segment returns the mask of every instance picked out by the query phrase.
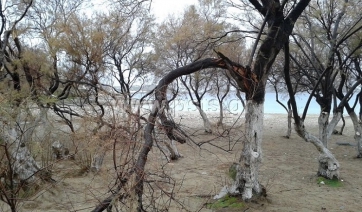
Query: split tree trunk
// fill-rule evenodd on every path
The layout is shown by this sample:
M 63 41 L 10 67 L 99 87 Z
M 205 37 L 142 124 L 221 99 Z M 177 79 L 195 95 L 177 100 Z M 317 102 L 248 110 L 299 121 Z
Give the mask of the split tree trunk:
M 329 113 L 323 112 L 321 112 L 321 113 L 318 120 L 319 128 L 319 138 L 322 142 L 325 147 L 328 148 L 328 141 L 331 136 L 333 133 L 336 126 L 340 120 L 342 116 L 342 113 L 340 112 L 335 112 L 334 111 L 332 120 L 329 123 Z

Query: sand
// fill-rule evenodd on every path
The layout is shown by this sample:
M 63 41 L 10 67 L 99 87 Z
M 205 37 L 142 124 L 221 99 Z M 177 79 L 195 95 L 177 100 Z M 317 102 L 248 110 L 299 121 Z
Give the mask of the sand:
M 341 170 L 342 186 L 336 188 L 317 183 L 316 173 L 318 165 L 317 161 L 318 153 L 315 147 L 310 143 L 305 142 L 293 131 L 290 140 L 284 137 L 287 125 L 286 114 L 266 114 L 264 123 L 263 160 L 260 170 L 260 182 L 267 188 L 267 197 L 262 200 L 248 203 L 242 211 L 283 211 L 361 211 L 362 189 L 362 163 L 361 159 L 356 159 L 356 146 L 340 146 L 335 142 L 347 142 L 354 143 L 352 122 L 346 116 L 346 125 L 343 135 L 333 135 L 329 142 L 329 148 L 340 162 Z M 178 113 L 175 120 L 181 123 L 196 143 L 208 141 L 199 147 L 191 142 L 177 146 L 183 157 L 176 161 L 168 163 L 163 155 L 155 148 L 150 153 L 148 167 L 153 170 L 163 165 L 165 171 L 175 182 L 174 198 L 184 205 L 172 204 L 170 211 L 213 211 L 204 207 L 205 203 L 211 201 L 212 197 L 219 192 L 222 187 L 230 182 L 227 172 L 230 165 L 238 159 L 240 155 L 242 134 L 242 127 L 236 126 L 244 123 L 242 118 L 230 133 L 232 139 L 224 134 L 222 128 L 214 129 L 214 135 L 208 135 L 203 132 L 199 116 L 195 113 Z M 56 164 L 54 173 L 57 183 L 48 187 L 32 197 L 30 201 L 23 202 L 19 206 L 20 211 L 91 211 L 98 200 L 102 200 L 111 184 L 114 172 L 112 172 L 112 158 L 107 156 L 105 160 L 105 165 L 99 174 L 85 173 L 80 175 L 76 173 L 76 165 L 71 161 L 61 161 Z M 317 115 L 307 117 L 306 126 L 314 135 L 318 135 Z M 229 114 L 225 121 L 229 126 L 235 119 L 236 115 Z M 208 114 L 215 124 L 217 114 Z M 215 211 L 241 211 L 228 208 Z M 0 211 L 7 211 L 5 206 L 1 204 Z

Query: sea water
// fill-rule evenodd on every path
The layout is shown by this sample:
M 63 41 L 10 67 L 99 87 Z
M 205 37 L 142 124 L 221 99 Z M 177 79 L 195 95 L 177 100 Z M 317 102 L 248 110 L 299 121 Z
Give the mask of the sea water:
M 265 95 L 264 109 L 264 113 L 277 114 L 287 114 L 287 110 L 280 104 L 276 100 L 276 93 L 270 92 Z M 197 109 L 192 102 L 193 101 L 185 96 L 182 98 L 177 98 L 172 102 L 170 103 L 170 107 L 175 111 L 197 111 Z M 232 113 L 238 113 L 242 112 L 244 108 L 241 101 L 236 97 L 227 97 L 223 102 L 223 109 Z M 210 95 L 206 95 L 201 102 L 201 106 L 205 112 L 218 112 L 220 109 L 217 97 Z M 309 93 L 301 93 L 294 95 L 297 103 L 298 113 L 301 114 L 304 112 L 309 97 Z M 307 111 L 308 114 L 320 114 L 320 107 L 314 98 L 312 98 Z M 279 94 L 278 97 L 279 101 L 285 106 L 287 107 L 287 101 L 289 100 L 289 96 L 286 94 Z M 358 114 L 359 108 L 358 104 L 355 110 Z M 350 104 L 355 101 L 353 97 Z
M 287 110 L 280 104 L 276 100 L 276 92 L 267 92 L 265 96 L 264 109 L 264 113 L 269 114 L 287 114 Z M 179 111 L 184 112 L 191 111 L 189 112 L 197 111 L 197 109 L 188 95 L 184 94 L 180 95 L 169 104 L 171 110 L 175 112 Z M 223 110 L 226 111 L 237 114 L 237 113 L 241 113 L 244 109 L 242 102 L 234 95 L 230 95 L 224 99 L 223 104 Z M 206 113 L 211 112 L 219 112 L 220 108 L 216 95 L 207 94 L 202 98 L 201 105 L 202 108 Z M 297 93 L 295 97 L 297 104 L 298 113 L 302 114 L 306 108 L 306 104 L 310 95 L 307 93 Z M 320 114 L 320 107 L 313 97 L 308 107 L 307 114 Z M 289 95 L 285 93 L 279 93 L 278 96 L 279 101 L 287 108 L 287 102 L 289 99 Z M 351 105 L 355 102 L 355 97 L 352 97 L 350 103 Z M 357 114 L 359 111 L 359 105 L 357 105 L 355 110 Z M 151 105 L 147 104 L 142 106 L 146 109 Z M 149 100 L 153 100 L 152 96 Z M 337 100 L 337 105 L 339 102 Z

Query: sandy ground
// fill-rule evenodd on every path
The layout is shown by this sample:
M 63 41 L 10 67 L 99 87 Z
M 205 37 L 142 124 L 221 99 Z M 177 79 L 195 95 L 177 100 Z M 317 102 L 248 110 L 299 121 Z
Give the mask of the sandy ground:
M 267 195 L 266 199 L 247 204 L 243 211 L 330 211 L 361 211 L 362 189 L 362 161 L 356 158 L 356 146 L 340 146 L 335 143 L 339 141 L 354 143 L 352 122 L 347 116 L 345 129 L 343 135 L 333 135 L 329 143 L 329 148 L 340 162 L 340 173 L 343 180 L 342 187 L 335 188 L 318 184 L 316 174 L 318 165 L 317 161 L 318 153 L 315 147 L 310 143 L 306 143 L 293 132 L 290 140 L 283 137 L 287 131 L 286 115 L 278 114 L 266 114 L 264 123 L 263 160 L 260 170 L 260 182 L 267 188 Z M 237 127 L 231 134 L 231 138 L 222 134 L 223 130 L 214 128 L 214 135 L 206 135 L 201 128 L 201 122 L 198 115 L 194 113 L 179 114 L 175 120 L 181 123 L 196 143 L 205 142 L 200 148 L 194 144 L 177 144 L 179 151 L 184 157 L 174 162 L 167 163 L 163 155 L 155 148 L 151 151 L 149 158 L 151 169 L 163 163 L 165 172 L 175 180 L 175 197 L 184 207 L 172 203 L 171 211 L 212 211 L 203 207 L 223 186 L 228 184 L 230 180 L 227 174 L 229 166 L 239 158 L 241 147 L 242 127 Z M 54 177 L 57 179 L 57 183 L 38 193 L 29 200 L 19 204 L 20 211 L 90 211 L 99 200 L 103 199 L 113 177 L 111 157 L 107 156 L 105 160 L 106 165 L 99 174 L 86 173 L 79 174 L 73 161 L 60 161 L 55 167 Z M 307 129 L 317 136 L 317 116 L 310 116 L 306 121 Z M 237 116 L 230 116 L 225 121 L 229 126 Z M 1 205 L 0 211 L 7 211 L 5 206 Z M 231 209 L 220 209 L 217 211 L 234 211 Z M 210 114 L 210 117 L 214 117 L 218 114 Z M 240 119 L 239 124 L 244 123 Z

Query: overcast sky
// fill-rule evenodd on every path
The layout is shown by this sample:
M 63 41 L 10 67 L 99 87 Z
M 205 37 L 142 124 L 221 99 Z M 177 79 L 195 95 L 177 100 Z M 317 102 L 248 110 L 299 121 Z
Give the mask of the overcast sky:
M 198 1 L 196 0 L 152 0 L 151 10 L 153 11 L 157 18 L 159 22 L 160 21 L 165 18 L 170 14 L 177 14 L 175 15 L 181 14 L 186 6 L 193 4 L 197 4 Z

